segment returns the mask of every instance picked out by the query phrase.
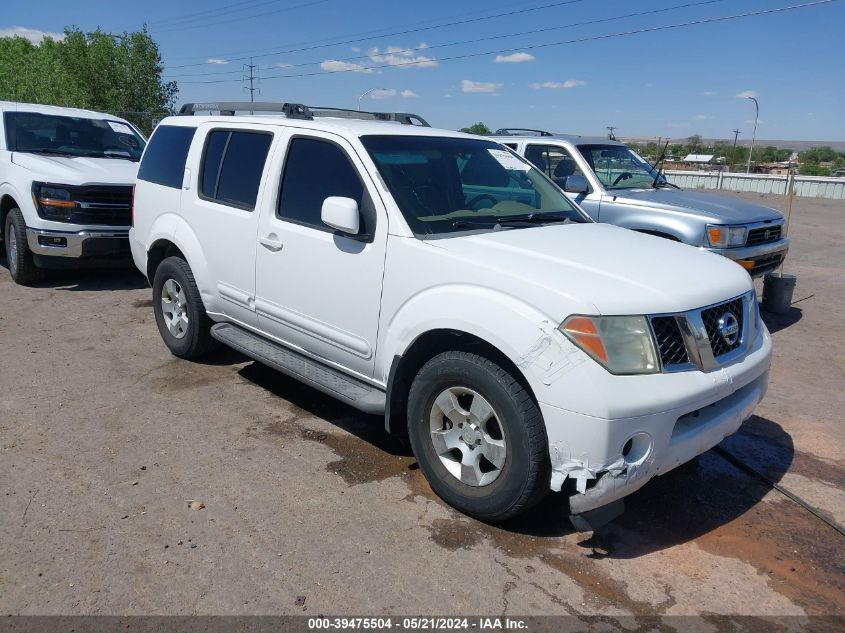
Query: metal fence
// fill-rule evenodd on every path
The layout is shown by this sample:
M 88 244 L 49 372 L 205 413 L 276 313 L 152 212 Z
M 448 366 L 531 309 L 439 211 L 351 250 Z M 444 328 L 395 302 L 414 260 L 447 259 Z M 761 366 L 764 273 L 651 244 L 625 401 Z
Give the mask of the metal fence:
M 671 183 L 687 189 L 705 189 L 785 195 L 789 192 L 790 182 L 794 182 L 795 196 L 837 199 L 845 199 L 845 178 L 790 175 L 768 175 L 721 172 L 671 170 L 664 173 Z

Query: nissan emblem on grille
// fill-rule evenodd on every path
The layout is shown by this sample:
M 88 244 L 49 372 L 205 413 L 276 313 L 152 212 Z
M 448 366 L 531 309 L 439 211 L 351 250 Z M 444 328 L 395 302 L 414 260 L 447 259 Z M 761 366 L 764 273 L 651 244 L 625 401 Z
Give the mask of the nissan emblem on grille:
M 728 346 L 732 346 L 737 342 L 739 335 L 739 324 L 737 319 L 732 312 L 726 312 L 719 318 L 718 325 L 718 331 L 724 341 Z

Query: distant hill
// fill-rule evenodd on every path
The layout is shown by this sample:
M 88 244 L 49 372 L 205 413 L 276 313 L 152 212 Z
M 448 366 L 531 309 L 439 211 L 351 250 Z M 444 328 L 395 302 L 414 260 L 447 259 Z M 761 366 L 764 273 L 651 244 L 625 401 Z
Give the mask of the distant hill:
M 845 152 L 845 141 L 821 141 L 799 140 L 783 140 L 757 139 L 755 142 L 755 147 L 760 147 L 773 146 L 779 149 L 791 149 L 797 151 L 802 151 L 818 147 L 830 147 L 836 151 L 841 152 Z M 619 137 L 624 142 L 643 143 L 656 142 L 659 137 L 651 136 Z M 702 138 L 702 144 L 705 146 L 710 146 L 717 141 L 722 141 L 733 143 L 733 138 L 728 139 L 722 138 L 723 139 Z M 672 143 L 686 143 L 687 137 L 672 138 Z M 750 139 L 740 139 L 737 145 L 746 146 L 750 146 Z M 663 143 L 668 139 L 663 136 Z

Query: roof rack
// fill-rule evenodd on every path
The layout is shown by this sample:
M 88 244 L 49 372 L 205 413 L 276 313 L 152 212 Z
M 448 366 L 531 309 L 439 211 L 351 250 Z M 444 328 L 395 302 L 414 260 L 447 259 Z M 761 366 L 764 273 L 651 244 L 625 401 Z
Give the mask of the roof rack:
M 535 129 L 525 128 L 501 128 L 496 130 L 495 135 L 517 135 L 516 132 L 528 132 L 537 134 L 538 136 L 547 137 L 553 136 L 553 133 L 547 131 Z
M 184 116 L 191 116 L 198 112 L 217 111 L 226 116 L 233 116 L 236 112 L 251 113 L 276 113 L 283 114 L 289 119 L 312 120 L 316 117 L 331 117 L 349 119 L 358 119 L 380 121 L 394 121 L 406 125 L 415 125 L 427 127 L 431 127 L 427 121 L 420 116 L 412 113 L 388 112 L 373 112 L 329 107 L 309 106 L 294 103 L 256 102 L 205 102 L 203 103 L 187 103 L 182 105 L 178 114 Z

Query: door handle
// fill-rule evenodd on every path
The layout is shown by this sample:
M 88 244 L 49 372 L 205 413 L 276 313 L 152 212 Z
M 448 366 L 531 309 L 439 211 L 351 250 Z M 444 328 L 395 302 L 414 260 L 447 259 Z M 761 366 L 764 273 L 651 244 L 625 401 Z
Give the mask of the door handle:
M 259 238 L 259 242 L 268 249 L 275 252 L 283 249 L 283 243 L 273 234 Z

